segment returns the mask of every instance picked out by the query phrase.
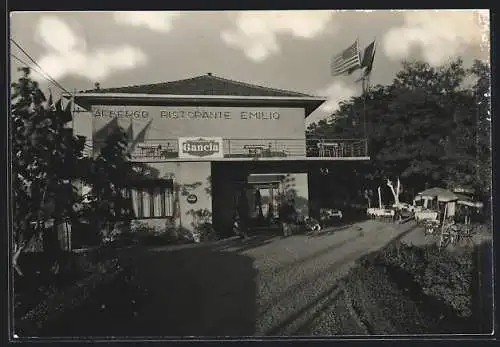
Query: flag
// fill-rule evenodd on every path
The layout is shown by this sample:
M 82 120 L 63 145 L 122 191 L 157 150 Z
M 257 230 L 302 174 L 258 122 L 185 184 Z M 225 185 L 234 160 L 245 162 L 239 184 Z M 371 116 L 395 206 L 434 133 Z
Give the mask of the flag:
M 47 107 L 50 109 L 52 109 L 53 105 L 53 98 L 52 93 L 49 88 L 49 98 L 47 102 Z
M 151 119 L 142 130 L 138 133 L 136 137 L 131 139 L 131 143 L 130 146 L 129 151 L 132 152 L 134 151 L 138 143 L 141 143 L 145 142 L 147 132 L 151 125 L 153 120 Z
M 367 46 L 364 51 L 363 57 L 361 63 L 361 68 L 364 68 L 364 76 L 368 76 L 371 72 L 372 71 L 375 53 L 376 48 L 375 45 L 375 40 Z
M 361 67 L 358 39 L 353 44 L 339 54 L 333 57 L 332 68 L 332 75 L 335 76 L 341 75 L 346 73 L 350 74 Z
M 73 103 L 69 102 L 62 113 L 62 121 L 65 123 L 67 123 L 73 120 L 72 109 L 72 104 Z
M 62 106 L 62 101 L 63 100 L 59 99 L 58 100 L 54 105 L 55 111 L 63 111 Z

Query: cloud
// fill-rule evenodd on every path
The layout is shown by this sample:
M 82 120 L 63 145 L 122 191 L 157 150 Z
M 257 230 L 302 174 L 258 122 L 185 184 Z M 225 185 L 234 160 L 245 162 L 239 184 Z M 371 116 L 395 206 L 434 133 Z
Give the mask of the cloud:
M 430 11 L 410 11 L 404 12 L 404 17 L 405 23 L 402 27 L 393 28 L 387 32 L 383 40 L 383 47 L 386 55 L 392 60 L 400 60 L 408 57 L 412 48 L 417 47 L 422 50 L 423 59 L 432 65 L 440 65 L 447 62 L 450 58 L 463 53 L 469 46 L 479 46 L 483 44 L 482 32 L 484 29 L 480 23 L 477 11 Z
M 226 30 L 221 32 L 221 38 L 228 45 L 243 50 L 247 57 L 256 62 L 260 62 L 264 60 L 272 54 L 279 52 L 280 48 L 277 38 L 277 34 L 288 34 L 298 38 L 309 39 L 313 38 L 325 32 L 332 17 L 332 11 L 322 11 L 252 11 L 238 12 L 236 19 L 236 28 Z
M 36 39 L 46 48 L 47 52 L 37 61 L 43 70 L 53 78 L 58 79 L 68 75 L 73 75 L 83 77 L 95 81 L 100 79 L 104 79 L 115 71 L 131 69 L 144 64 L 147 59 L 146 55 L 139 49 L 130 45 L 123 45 L 112 47 L 100 48 L 89 52 L 84 38 L 79 36 L 63 21 L 56 17 L 41 17 L 38 23 L 36 33 Z
M 335 81 L 326 87 L 318 91 L 317 94 L 326 97 L 327 101 L 320 106 L 320 111 L 330 113 L 330 114 L 336 111 L 339 107 L 340 102 L 347 101 L 352 97 L 360 94 L 360 91 L 342 81 Z
M 118 24 L 127 25 L 138 27 L 144 27 L 154 31 L 161 32 L 169 32 L 172 28 L 174 19 L 180 16 L 182 12 L 174 11 L 152 11 L 148 12 L 134 11 L 127 11 L 125 12 L 121 11 L 119 12 L 114 12 L 113 16 L 115 20 Z

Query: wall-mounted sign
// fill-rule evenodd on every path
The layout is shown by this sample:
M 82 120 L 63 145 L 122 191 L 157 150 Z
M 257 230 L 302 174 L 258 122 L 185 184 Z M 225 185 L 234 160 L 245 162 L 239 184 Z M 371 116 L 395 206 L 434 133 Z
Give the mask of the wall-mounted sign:
M 197 202 L 198 198 L 195 194 L 189 194 L 186 199 L 189 204 L 193 204 Z
M 179 158 L 223 158 L 223 139 L 218 137 L 203 138 L 201 137 L 195 137 L 189 138 L 183 137 L 179 139 Z

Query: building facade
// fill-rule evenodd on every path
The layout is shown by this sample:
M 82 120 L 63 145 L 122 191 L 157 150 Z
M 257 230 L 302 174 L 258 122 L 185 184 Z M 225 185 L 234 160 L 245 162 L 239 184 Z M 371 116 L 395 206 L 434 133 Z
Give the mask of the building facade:
M 210 73 L 196 78 L 156 84 L 84 91 L 72 96 L 76 105 L 73 123 L 76 134 L 86 136 L 90 155 L 97 155 L 104 144 L 107 136 L 117 129 L 121 129 L 127 133 L 132 161 L 141 164 L 147 177 L 143 182 L 130 182 L 130 197 L 134 213 L 134 218 L 161 229 L 169 221 L 189 230 L 194 230 L 204 223 L 210 223 L 223 235 L 229 235 L 240 195 L 245 193 L 249 202 L 250 215 L 263 226 L 276 218 L 282 196 L 293 195 L 300 214 L 310 214 L 312 192 L 308 190 L 311 168 L 327 161 L 368 159 L 365 139 L 346 140 L 306 138 L 306 118 L 326 100 L 300 93 L 258 86 L 214 76 Z

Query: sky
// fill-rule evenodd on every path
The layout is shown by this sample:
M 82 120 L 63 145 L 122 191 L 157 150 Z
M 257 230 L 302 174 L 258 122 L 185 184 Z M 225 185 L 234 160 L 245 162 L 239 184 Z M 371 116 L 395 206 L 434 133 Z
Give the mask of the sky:
M 468 66 L 474 59 L 489 60 L 489 18 L 487 10 L 361 11 L 294 10 L 290 11 L 231 11 L 177 12 L 171 11 L 137 12 L 11 12 L 10 35 L 37 63 L 42 69 L 68 91 L 92 89 L 97 81 L 102 88 L 162 82 L 194 77 L 210 72 L 217 76 L 265 86 L 296 91 L 326 97 L 327 101 L 307 119 L 309 123 L 325 118 L 337 109 L 339 102 L 361 93 L 361 86 L 354 81 L 360 76 L 358 72 L 346 77 L 332 77 L 330 71 L 331 58 L 358 39 L 361 51 L 375 39 L 377 45 L 371 84 L 390 84 L 400 69 L 402 60 L 419 59 L 437 67 L 460 55 Z M 43 91 L 50 91 L 57 96 L 62 91 L 35 72 L 33 76 L 40 82 Z M 38 70 L 17 46 L 11 44 L 11 53 Z M 17 68 L 24 64 L 11 57 L 11 77 L 18 78 Z

